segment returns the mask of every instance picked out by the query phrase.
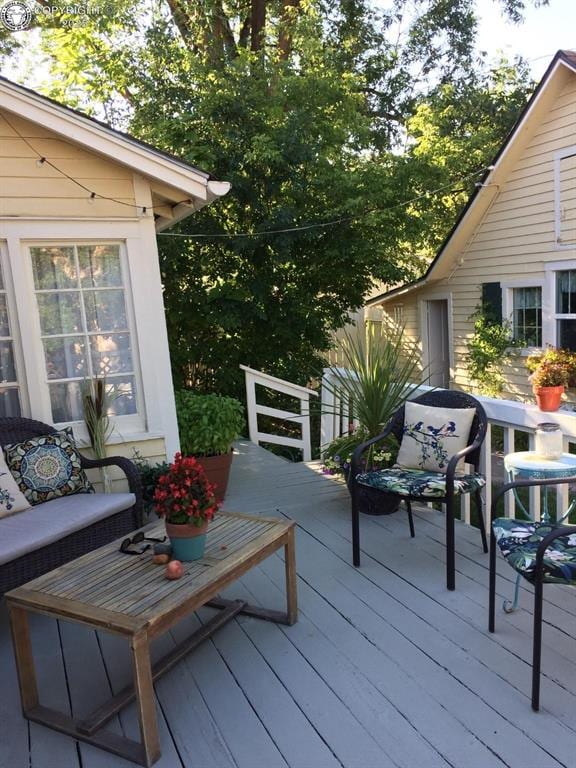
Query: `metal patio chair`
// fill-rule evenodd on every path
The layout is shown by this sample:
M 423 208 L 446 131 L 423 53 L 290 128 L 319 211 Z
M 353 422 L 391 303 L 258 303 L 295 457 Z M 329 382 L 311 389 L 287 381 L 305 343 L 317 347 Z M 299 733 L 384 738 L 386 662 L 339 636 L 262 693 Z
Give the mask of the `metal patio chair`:
M 543 584 L 550 583 L 576 586 L 576 527 L 554 522 L 539 522 L 509 518 L 495 518 L 497 503 L 507 492 L 522 488 L 576 483 L 576 477 L 520 480 L 505 485 L 494 498 L 491 510 L 489 599 L 489 630 L 492 634 L 495 629 L 496 572 L 496 553 L 498 548 L 510 566 L 534 587 L 534 612 L 531 704 L 534 711 L 539 711 L 543 605 Z
M 398 409 L 381 434 L 358 446 L 352 458 L 349 486 L 352 498 L 352 528 L 353 562 L 355 566 L 360 566 L 359 503 L 362 490 L 369 487 L 371 493 L 378 492 L 395 494 L 406 502 L 411 537 L 415 536 L 411 501 L 440 502 L 446 505 L 446 544 L 447 558 L 446 569 L 447 589 L 455 590 L 455 545 L 454 506 L 456 498 L 463 494 L 470 493 L 474 495 L 480 526 L 480 532 L 484 552 L 488 553 L 487 540 L 482 507 L 481 489 L 486 484 L 483 476 L 479 474 L 480 450 L 487 430 L 487 417 L 481 404 L 472 396 L 459 391 L 438 389 L 416 397 L 411 402 L 434 407 L 455 409 L 474 408 L 476 412 L 471 427 L 467 445 L 450 459 L 445 473 L 413 469 L 392 468 L 363 473 L 362 457 L 369 447 L 382 441 L 392 433 L 400 443 L 403 437 L 405 406 Z M 472 474 L 457 474 L 457 465 L 462 458 L 474 467 Z

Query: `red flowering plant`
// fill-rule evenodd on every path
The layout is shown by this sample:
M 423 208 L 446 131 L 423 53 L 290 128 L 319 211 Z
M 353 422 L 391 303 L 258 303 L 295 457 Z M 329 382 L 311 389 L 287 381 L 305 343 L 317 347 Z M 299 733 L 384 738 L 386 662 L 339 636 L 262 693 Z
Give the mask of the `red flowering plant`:
M 164 517 L 168 523 L 179 525 L 187 524 L 200 527 L 211 520 L 218 508 L 213 485 L 209 482 L 201 465 L 194 457 L 184 457 L 178 452 L 173 462 L 166 473 L 159 478 L 154 494 L 154 509 L 159 517 Z

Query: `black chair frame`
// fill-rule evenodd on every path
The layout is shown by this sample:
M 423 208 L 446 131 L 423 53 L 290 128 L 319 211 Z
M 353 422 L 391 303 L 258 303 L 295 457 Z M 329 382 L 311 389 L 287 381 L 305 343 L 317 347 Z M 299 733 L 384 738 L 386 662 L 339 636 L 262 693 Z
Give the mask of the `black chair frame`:
M 543 586 L 545 582 L 544 577 L 543 560 L 547 548 L 556 539 L 576 534 L 576 526 L 564 525 L 560 524 L 556 529 L 552 531 L 543 538 L 537 549 L 533 583 L 534 591 L 534 618 L 533 641 L 532 682 L 531 707 L 535 711 L 539 711 L 540 694 L 543 605 Z M 494 498 L 491 506 L 490 529 L 490 560 L 489 583 L 489 632 L 495 633 L 496 566 L 496 554 L 498 548 L 493 529 L 493 523 L 497 516 L 496 509 L 498 502 L 507 492 L 520 488 L 536 487 L 567 484 L 576 482 L 576 476 L 566 478 L 532 479 L 520 480 L 504 485 Z
M 481 404 L 472 396 L 456 390 L 434 390 L 414 398 L 412 402 L 442 408 L 472 408 L 476 409 L 469 436 L 469 444 L 453 456 L 448 463 L 446 474 L 446 495 L 442 497 L 400 496 L 405 502 L 407 510 L 411 537 L 415 536 L 414 522 L 411 505 L 411 501 L 418 500 L 439 502 L 446 505 L 446 549 L 447 553 L 446 572 L 447 589 L 455 590 L 455 535 L 454 512 L 454 479 L 457 466 L 460 460 L 465 458 L 467 463 L 473 466 L 475 472 L 479 472 L 480 460 L 480 450 L 487 431 L 487 416 Z M 382 433 L 357 447 L 352 457 L 349 487 L 352 499 L 352 530 L 353 562 L 356 567 L 360 566 L 359 494 L 361 489 L 355 478 L 363 471 L 362 455 L 372 446 L 382 441 L 392 433 L 400 443 L 402 437 L 404 424 L 405 406 L 401 406 L 395 413 Z M 480 489 L 473 492 L 480 525 L 480 531 L 484 553 L 488 553 L 488 546 L 483 511 L 483 502 Z

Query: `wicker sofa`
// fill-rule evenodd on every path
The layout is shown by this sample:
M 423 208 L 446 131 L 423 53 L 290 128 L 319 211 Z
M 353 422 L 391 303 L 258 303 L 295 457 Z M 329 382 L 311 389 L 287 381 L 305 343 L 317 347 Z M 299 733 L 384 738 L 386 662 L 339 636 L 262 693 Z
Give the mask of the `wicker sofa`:
M 97 494 L 75 494 L 36 505 L 22 512 L 0 519 L 0 597 L 7 591 L 121 536 L 142 525 L 143 512 L 141 483 L 138 471 L 130 460 L 122 457 L 109 457 L 99 460 L 93 460 L 81 455 L 83 469 L 89 469 L 116 465 L 126 474 L 130 493 Z M 31 419 L 0 417 L 0 442 L 1 446 L 56 432 L 54 427 Z

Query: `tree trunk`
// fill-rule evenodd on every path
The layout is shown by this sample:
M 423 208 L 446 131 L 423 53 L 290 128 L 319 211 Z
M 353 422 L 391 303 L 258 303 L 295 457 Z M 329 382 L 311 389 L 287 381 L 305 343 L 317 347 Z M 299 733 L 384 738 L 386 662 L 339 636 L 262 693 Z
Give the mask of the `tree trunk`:
M 280 52 L 280 58 L 284 60 L 288 59 L 291 51 L 292 43 L 292 36 L 290 32 L 291 25 L 294 21 L 295 13 L 291 12 L 291 8 L 298 9 L 300 5 L 300 0 L 283 0 L 283 8 L 281 24 L 279 35 L 278 44 Z
M 266 0 L 252 0 L 251 9 L 251 51 L 258 51 L 261 49 L 263 42 L 266 17 Z

